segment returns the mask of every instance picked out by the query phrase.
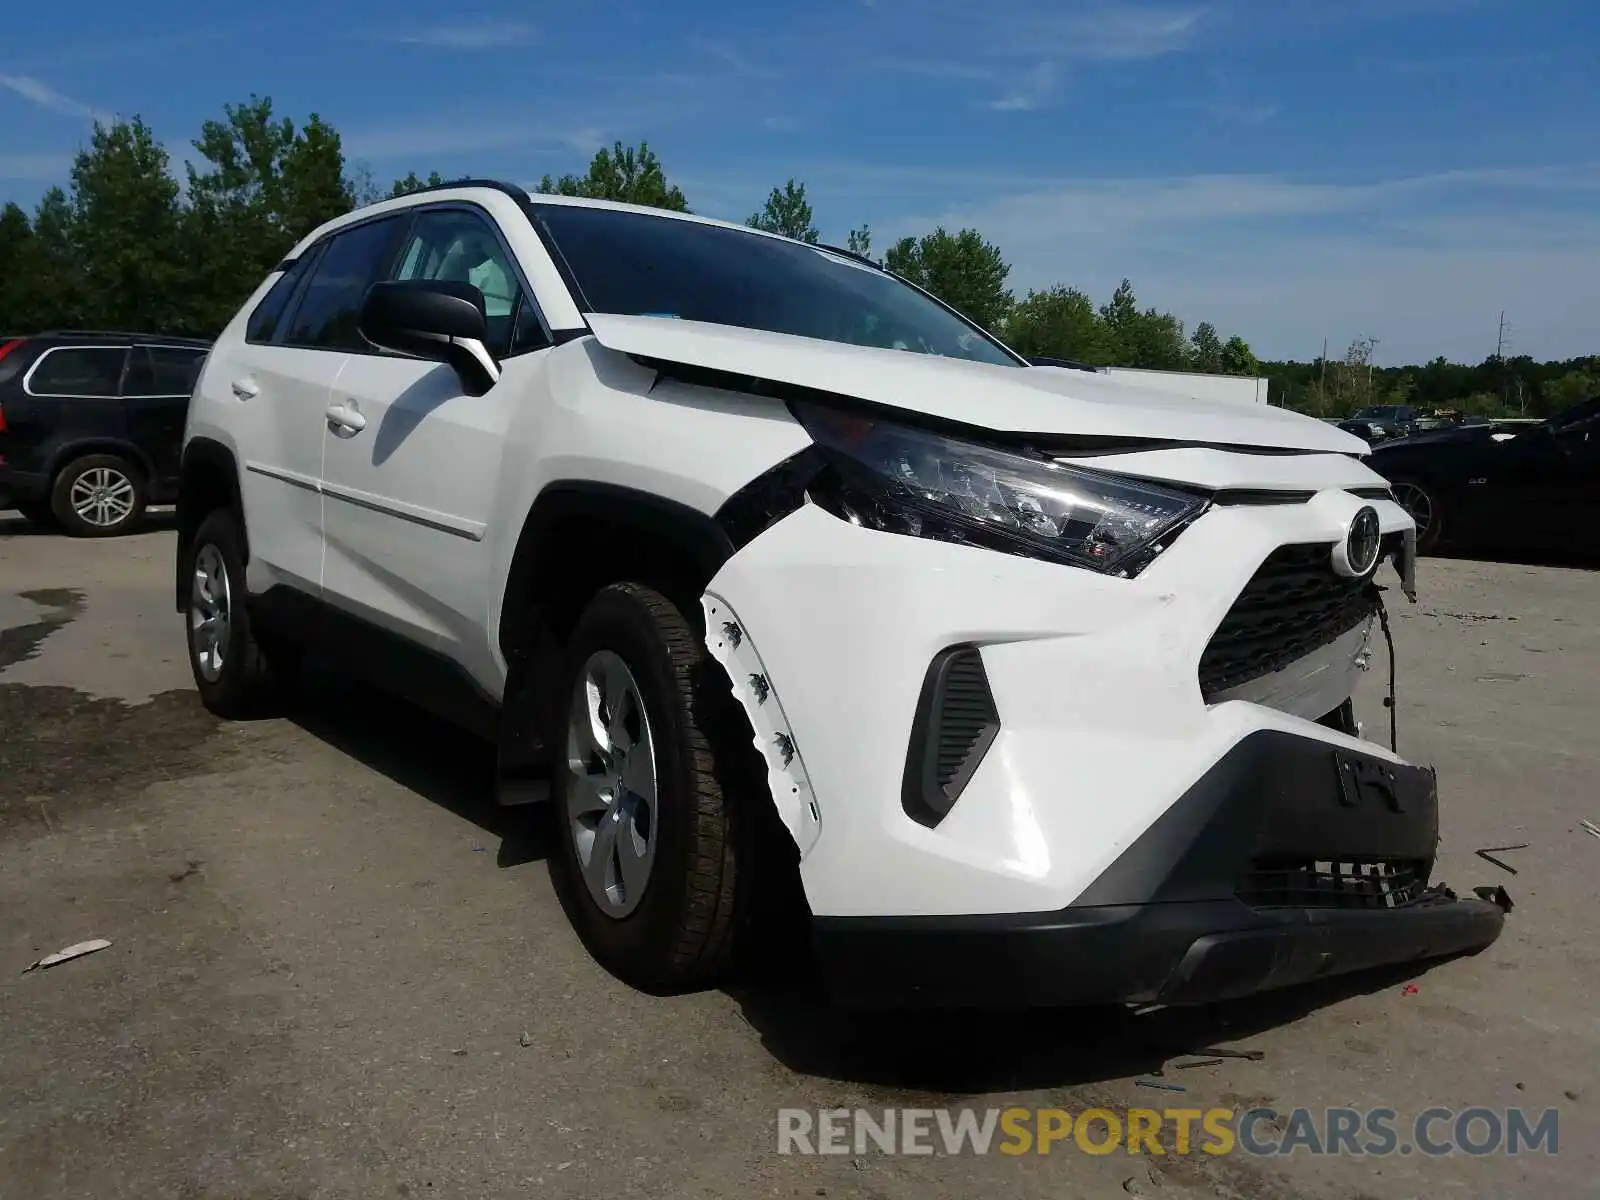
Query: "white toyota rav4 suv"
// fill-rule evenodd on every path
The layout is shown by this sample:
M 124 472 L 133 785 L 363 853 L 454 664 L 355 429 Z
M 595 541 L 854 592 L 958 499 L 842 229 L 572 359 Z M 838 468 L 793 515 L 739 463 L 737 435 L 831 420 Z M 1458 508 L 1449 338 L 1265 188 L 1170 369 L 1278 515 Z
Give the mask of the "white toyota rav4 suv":
M 297 245 L 216 340 L 190 405 L 182 463 L 176 591 L 200 696 L 224 717 L 263 710 L 310 648 L 492 740 L 503 802 L 544 804 L 556 831 L 550 865 L 564 908 L 591 953 L 618 976 L 651 992 L 705 986 L 740 959 L 770 893 L 801 891 L 822 976 L 842 1003 L 963 1005 L 1210 1001 L 1338 972 L 1483 948 L 1502 931 L 1504 898 L 1459 897 L 1431 879 L 1438 835 L 1435 773 L 1362 736 L 1349 699 L 1383 620 L 1381 568 L 1412 593 L 1414 527 L 1348 433 L 1284 410 L 1151 394 L 1088 372 L 1032 364 L 921 290 L 860 257 L 710 219 L 470 182 L 379 203 L 327 223 Z

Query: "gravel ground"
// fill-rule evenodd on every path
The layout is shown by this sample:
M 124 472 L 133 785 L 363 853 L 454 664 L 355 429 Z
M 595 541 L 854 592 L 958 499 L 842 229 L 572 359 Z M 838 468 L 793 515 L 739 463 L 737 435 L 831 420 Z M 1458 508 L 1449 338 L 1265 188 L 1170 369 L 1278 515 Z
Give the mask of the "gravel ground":
M 545 876 L 543 839 L 526 814 L 487 805 L 488 749 L 384 697 L 322 679 L 291 718 L 231 726 L 213 721 L 193 695 L 171 598 L 171 529 L 95 543 L 36 533 L 0 514 L 0 1123 L 0 1197 L 754 1196 L 905 1197 L 1407 1197 L 1593 1194 L 1597 1164 L 1600 956 L 1590 922 L 1600 891 L 1600 843 L 1579 822 L 1597 820 L 1600 574 L 1581 570 L 1426 559 L 1418 606 L 1397 599 L 1401 751 L 1439 766 L 1444 797 L 1441 878 L 1459 890 L 1503 882 L 1516 904 L 1502 939 L 1485 953 L 1414 972 L 1351 979 L 1238 1004 L 1181 1013 L 859 1018 L 829 1009 L 806 978 L 662 1001 L 633 994 L 591 963 L 566 925 Z M 1392 1107 L 1402 1128 L 1429 1106 L 1559 1109 L 1558 1154 L 1341 1157 L 1087 1154 L 1065 1145 L 1046 1156 L 779 1156 L 778 1108 L 987 1107 L 1014 1104 L 1070 1107 Z M 1176 1071 L 1174 1057 L 1218 1042 L 1263 1050 L 1264 1058 Z M 20 973 L 41 955 L 94 936 L 113 948 L 46 971 Z M 1376 673 L 1361 704 L 1370 732 L 1385 729 Z M 1515 876 L 1473 856 L 1474 848 L 1530 843 L 1503 855 Z M 1163 1067 L 1182 1095 L 1134 1085 Z

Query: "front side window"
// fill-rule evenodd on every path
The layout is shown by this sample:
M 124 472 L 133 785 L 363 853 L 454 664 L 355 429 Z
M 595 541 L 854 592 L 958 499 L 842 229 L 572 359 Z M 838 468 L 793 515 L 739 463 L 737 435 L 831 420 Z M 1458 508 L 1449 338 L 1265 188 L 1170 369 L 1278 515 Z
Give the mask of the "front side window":
M 170 397 L 190 395 L 198 370 L 205 355 L 204 350 L 148 346 L 137 346 L 132 350 L 123 394 L 132 397 Z
M 534 202 L 533 216 L 573 273 L 582 305 L 594 313 L 664 316 L 871 347 L 900 350 L 1008 366 L 1026 366 L 983 331 L 906 284 L 866 264 L 826 249 L 731 228 L 645 213 Z
M 446 281 L 471 284 L 483 293 L 489 329 L 489 348 L 498 358 L 527 346 L 531 311 L 526 311 L 519 323 L 519 310 L 530 309 L 506 250 L 482 217 L 461 210 L 438 210 L 419 213 L 399 258 L 395 276 L 397 280 Z M 531 323 L 533 332 L 540 332 L 536 317 Z
M 409 220 L 409 214 L 376 220 L 333 234 L 312 270 L 312 274 L 293 313 L 284 344 L 325 350 L 360 351 L 372 349 L 359 332 L 359 311 L 367 290 L 374 281 L 385 277 L 391 255 Z
M 46 352 L 33 369 L 27 381 L 26 390 L 36 396 L 80 397 L 117 397 L 127 350 L 123 348 L 97 347 L 58 347 Z

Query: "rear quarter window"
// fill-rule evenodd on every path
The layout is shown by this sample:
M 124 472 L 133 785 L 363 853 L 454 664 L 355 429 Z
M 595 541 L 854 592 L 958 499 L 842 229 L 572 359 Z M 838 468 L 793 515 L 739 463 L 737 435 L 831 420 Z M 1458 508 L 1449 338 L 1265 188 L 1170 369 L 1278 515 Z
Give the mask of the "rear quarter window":
M 118 395 L 127 349 L 118 347 L 73 347 L 53 347 L 45 352 L 33 367 L 25 382 L 25 390 L 32 395 L 77 398 L 114 397 Z

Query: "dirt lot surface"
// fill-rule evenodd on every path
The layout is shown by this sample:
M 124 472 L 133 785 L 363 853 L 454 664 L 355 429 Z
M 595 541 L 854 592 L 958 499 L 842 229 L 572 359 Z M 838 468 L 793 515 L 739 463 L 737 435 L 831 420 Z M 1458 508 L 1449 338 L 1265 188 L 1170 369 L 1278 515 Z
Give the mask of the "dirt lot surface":
M 1439 766 L 1444 797 L 1441 878 L 1459 890 L 1504 883 L 1516 904 L 1504 936 L 1487 952 L 1422 971 L 1351 980 L 1203 1011 L 862 1018 L 829 1010 L 805 981 L 660 1001 L 630 992 L 592 964 L 565 923 L 547 880 L 541 839 L 525 814 L 489 805 L 487 748 L 370 691 L 322 680 L 290 719 L 226 726 L 206 715 L 192 690 L 171 598 L 171 530 L 94 543 L 37 533 L 0 514 L 0 1197 L 17 1197 L 759 1197 L 1393 1197 L 1593 1195 L 1600 1159 L 1600 939 L 1600 843 L 1579 822 L 1600 819 L 1600 573 L 1427 559 L 1418 606 L 1395 599 L 1402 752 Z M 1069 1107 L 1392 1107 L 1403 1138 L 1428 1107 L 1559 1110 L 1558 1153 L 1287 1157 L 1085 1154 L 1068 1143 L 1043 1156 L 778 1155 L 778 1108 L 988 1107 L 1015 1104 Z M 1177 1070 L 1185 1053 L 1214 1044 L 1260 1049 L 1264 1058 Z M 48 970 L 21 972 L 42 955 L 95 936 L 112 948 Z M 1381 654 L 1362 704 L 1370 736 L 1382 736 Z M 1510 875 L 1472 851 L 1513 844 Z M 1181 1094 L 1138 1086 L 1161 1068 Z

